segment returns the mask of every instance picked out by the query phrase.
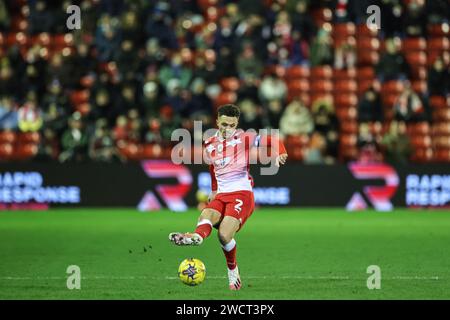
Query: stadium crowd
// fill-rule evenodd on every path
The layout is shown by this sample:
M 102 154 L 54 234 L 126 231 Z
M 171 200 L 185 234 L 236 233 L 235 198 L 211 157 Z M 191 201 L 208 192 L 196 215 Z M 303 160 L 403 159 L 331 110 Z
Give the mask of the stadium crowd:
M 171 134 L 175 128 L 193 129 L 193 120 L 202 120 L 203 130 L 214 126 L 215 111 L 220 104 L 235 103 L 242 109 L 241 124 L 242 129 L 279 128 L 292 159 L 309 163 L 333 163 L 351 160 L 408 162 L 450 161 L 450 51 L 449 38 L 450 6 L 447 0 L 240 0 L 134 0 L 30 1 L 1 0 L 0 8 L 0 160 L 34 159 L 61 161 L 122 161 L 170 156 Z M 66 8 L 73 3 L 81 7 L 81 30 L 68 30 Z M 373 3 L 381 8 L 381 29 L 367 28 L 367 9 Z

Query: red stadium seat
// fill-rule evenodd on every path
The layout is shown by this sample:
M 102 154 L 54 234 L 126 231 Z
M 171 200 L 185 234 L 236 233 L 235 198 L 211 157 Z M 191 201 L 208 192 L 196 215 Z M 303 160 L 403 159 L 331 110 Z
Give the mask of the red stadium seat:
M 332 92 L 333 88 L 333 82 L 329 80 L 317 80 L 311 82 L 311 91 L 314 93 L 327 93 Z
M 397 94 L 401 93 L 404 89 L 404 85 L 402 81 L 396 80 L 392 80 L 384 83 L 383 84 L 381 88 L 382 95 L 383 94 L 390 94 L 394 93 Z
M 90 97 L 90 91 L 88 90 L 79 90 L 73 92 L 70 97 L 71 102 L 75 105 L 77 105 L 88 102 L 88 101 Z
M 417 148 L 419 149 L 415 149 L 413 154 L 411 157 L 411 161 L 415 162 L 422 163 L 428 162 L 433 159 L 433 152 L 431 148 Z
M 10 160 L 12 156 L 13 152 L 13 148 L 12 144 L 6 143 L 0 143 L 0 161 L 5 160 Z
M 343 108 L 339 108 L 336 110 L 336 114 L 338 118 L 341 121 L 356 121 L 357 117 L 357 109 L 354 107 L 347 107 Z
M 239 89 L 240 83 L 238 78 L 234 77 L 227 77 L 229 78 L 224 78 L 220 80 L 220 84 L 223 90 L 226 91 L 236 91 Z
M 405 53 L 406 59 L 411 66 L 425 66 L 427 63 L 427 56 L 424 52 L 420 51 L 416 52 L 407 52 Z
M 215 102 L 216 107 L 218 107 L 221 105 L 226 104 L 235 103 L 237 99 L 237 96 L 235 92 L 227 91 L 223 92 L 221 92 L 217 97 L 214 102 Z
M 430 148 L 431 146 L 431 139 L 429 136 L 425 135 L 415 135 L 410 137 L 411 139 L 411 144 L 416 148 Z
M 342 134 L 340 137 L 340 143 L 341 147 L 353 147 L 357 145 L 357 135 L 355 134 Z
M 333 69 L 329 66 L 318 66 L 320 67 L 315 67 L 311 68 L 311 78 L 312 80 L 323 79 L 328 79 L 332 78 L 333 74 Z
M 40 140 L 40 134 L 37 132 L 27 132 L 25 133 L 20 133 L 18 136 L 18 143 L 21 144 L 38 144 Z
M 429 135 L 431 130 L 429 125 L 428 122 L 421 122 L 417 123 L 408 125 L 407 130 L 408 134 L 411 135 Z
M 449 50 L 450 48 L 450 42 L 448 38 L 446 37 L 442 37 L 438 38 L 433 38 L 428 41 L 428 51 L 442 51 Z
M 444 109 L 435 109 L 433 113 L 433 117 L 434 121 L 450 121 L 450 108 L 446 108 Z
M 38 150 L 38 146 L 37 145 L 32 143 L 27 143 L 29 144 L 18 145 L 16 149 L 14 150 L 13 154 L 13 158 L 19 160 L 24 160 L 29 159 L 33 157 L 37 154 Z
M 356 94 L 350 93 L 337 93 L 336 95 L 335 93 L 334 99 L 336 107 L 341 108 L 339 107 L 344 107 L 348 108 L 349 107 L 353 107 L 357 105 L 358 101 Z
M 358 132 L 358 122 L 356 121 L 345 121 L 341 123 L 340 131 L 343 133 L 348 134 L 355 134 L 355 136 Z
M 429 36 L 434 37 L 439 37 L 448 36 L 449 34 L 449 24 L 447 23 L 443 23 L 441 24 L 433 24 L 428 26 L 428 32 Z
M 294 92 L 298 94 L 302 93 L 307 92 L 310 90 L 310 82 L 306 80 L 300 79 L 296 80 L 291 80 L 287 83 L 288 89 L 288 90 L 290 93 L 294 93 Z
M 340 81 L 350 81 L 356 79 L 357 74 L 357 70 L 355 68 L 351 68 L 349 69 L 334 69 L 333 72 L 333 79 L 335 80 L 335 84 L 339 82 Z
M 373 66 L 377 64 L 380 58 L 379 54 L 375 51 L 359 50 L 357 52 L 357 57 L 358 65 L 361 66 L 365 66 L 370 65 L 368 66 Z
M 358 24 L 356 28 L 356 33 L 358 36 L 365 37 L 376 37 L 378 34 L 378 29 L 376 28 L 368 28 L 366 23 L 361 23 L 363 24 Z
M 361 67 L 357 69 L 357 77 L 358 81 L 363 80 L 373 80 L 375 77 L 375 71 L 373 67 Z
M 430 106 L 434 109 L 443 109 L 449 107 L 450 107 L 447 103 L 446 98 L 442 96 L 434 95 L 432 96 L 430 96 L 429 102 Z
M 16 138 L 16 134 L 12 131 L 0 131 L 0 144 L 11 144 L 15 142 L 17 137 Z
M 425 39 L 423 38 L 407 38 L 403 40 L 402 45 L 402 49 L 404 52 L 419 51 L 424 51 L 427 47 L 427 43 Z
M 310 76 L 310 71 L 309 67 L 301 66 L 294 66 L 287 68 L 285 75 L 286 79 L 291 79 L 306 78 Z
M 365 37 L 363 38 L 359 38 L 357 42 L 357 49 L 363 51 L 378 51 L 380 48 L 380 42 L 378 38 Z
M 441 149 L 437 149 L 435 153 L 435 158 L 434 156 L 435 161 L 442 162 L 450 162 L 450 149 L 448 148 L 445 148 Z
M 353 80 L 341 80 L 343 81 L 339 81 L 335 82 L 334 87 L 335 94 L 348 93 L 356 93 L 357 91 L 357 82 Z

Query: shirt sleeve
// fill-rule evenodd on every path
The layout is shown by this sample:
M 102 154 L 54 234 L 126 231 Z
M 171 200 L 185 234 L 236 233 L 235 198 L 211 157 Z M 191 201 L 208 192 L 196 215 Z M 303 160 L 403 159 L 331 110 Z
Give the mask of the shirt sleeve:
M 211 191 L 215 192 L 216 190 L 217 192 L 217 180 L 215 174 L 214 167 L 213 165 L 209 165 L 209 170 L 211 178 Z

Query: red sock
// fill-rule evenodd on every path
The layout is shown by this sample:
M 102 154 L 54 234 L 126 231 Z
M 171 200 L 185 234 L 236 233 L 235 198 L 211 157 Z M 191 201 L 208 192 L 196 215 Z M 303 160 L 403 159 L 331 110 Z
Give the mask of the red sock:
M 210 234 L 212 230 L 212 226 L 211 221 L 207 220 L 208 219 L 203 219 L 198 223 L 196 228 L 195 233 L 199 234 L 203 239 L 207 238 Z
M 233 270 L 236 266 L 237 265 L 236 258 L 236 242 L 233 238 L 229 243 L 224 246 L 222 246 L 222 249 L 224 253 L 227 263 L 228 268 L 231 270 Z

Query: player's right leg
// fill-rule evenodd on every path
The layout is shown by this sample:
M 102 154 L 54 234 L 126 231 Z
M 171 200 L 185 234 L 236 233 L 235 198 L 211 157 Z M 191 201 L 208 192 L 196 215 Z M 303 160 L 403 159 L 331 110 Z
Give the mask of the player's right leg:
M 169 240 L 176 245 L 182 246 L 185 245 L 200 245 L 206 237 L 207 238 L 210 234 L 213 226 L 217 225 L 221 221 L 222 215 L 218 210 L 211 208 L 206 208 L 202 210 L 202 211 L 197 224 L 196 230 L 192 233 L 188 233 L 174 232 L 169 234 Z

